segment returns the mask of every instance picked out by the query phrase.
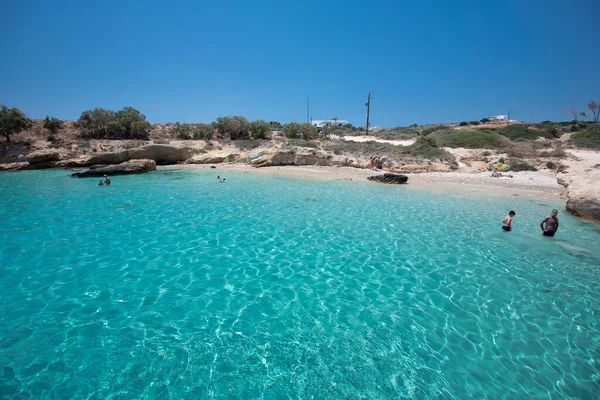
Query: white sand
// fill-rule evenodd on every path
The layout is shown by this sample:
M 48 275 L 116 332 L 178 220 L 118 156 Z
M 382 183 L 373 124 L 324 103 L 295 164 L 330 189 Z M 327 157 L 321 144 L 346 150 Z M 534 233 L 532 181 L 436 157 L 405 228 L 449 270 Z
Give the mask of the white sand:
M 462 190 L 474 193 L 513 196 L 525 196 L 557 199 L 564 198 L 565 188 L 557 183 L 556 178 L 541 172 L 512 172 L 513 178 L 491 178 L 489 172 L 475 173 L 440 172 L 422 173 L 406 174 L 409 178 L 407 187 L 415 188 L 433 191 Z M 252 173 L 271 174 L 290 176 L 301 178 L 307 178 L 362 181 L 372 184 L 380 185 L 380 183 L 370 182 L 367 177 L 383 173 L 378 171 L 348 167 L 314 166 L 284 166 L 255 168 L 248 165 L 228 163 L 230 164 L 216 164 L 215 175 L 222 174 L 222 170 L 237 171 L 244 171 Z M 203 165 L 182 165 L 163 167 L 162 168 L 211 169 L 209 164 Z
M 407 140 L 391 140 L 381 139 L 370 136 L 344 136 L 343 139 L 347 141 L 360 142 L 365 142 L 372 141 L 382 143 L 388 143 L 394 145 L 398 145 L 407 146 L 412 145 L 415 141 L 415 139 Z

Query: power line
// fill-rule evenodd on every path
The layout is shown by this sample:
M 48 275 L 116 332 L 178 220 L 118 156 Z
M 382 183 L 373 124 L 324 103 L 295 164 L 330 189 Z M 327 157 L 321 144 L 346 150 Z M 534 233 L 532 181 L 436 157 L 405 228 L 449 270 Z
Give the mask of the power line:
M 368 137 L 369 133 L 369 125 L 370 111 L 371 93 L 370 91 L 368 94 L 368 100 L 366 104 L 365 105 L 367 108 L 367 112 L 366 127 L 365 132 Z

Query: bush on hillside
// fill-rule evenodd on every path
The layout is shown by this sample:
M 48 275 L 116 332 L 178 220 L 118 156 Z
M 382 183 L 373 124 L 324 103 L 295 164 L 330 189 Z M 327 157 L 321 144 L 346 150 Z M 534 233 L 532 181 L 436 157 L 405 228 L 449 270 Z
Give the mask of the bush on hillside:
M 276 121 L 270 121 L 269 124 L 269 126 L 271 129 L 280 130 L 284 127 L 283 126 L 280 122 Z
M 411 146 L 396 146 L 393 151 L 420 157 L 431 160 L 438 160 L 442 162 L 448 162 L 452 164 L 456 164 L 456 161 L 453 155 L 445 150 L 438 148 L 432 135 L 419 137 Z
M 480 123 L 480 121 L 469 121 L 469 124 L 472 125 L 479 125 Z
M 44 121 L 43 127 L 48 130 L 53 134 L 56 134 L 58 130 L 62 127 L 62 121 L 54 117 L 52 117 L 46 116 L 45 120 Z
M 512 140 L 520 139 L 533 140 L 537 139 L 539 137 L 552 138 L 555 136 L 548 132 L 540 125 L 539 127 L 522 124 L 514 124 L 502 128 L 496 129 L 496 133 L 501 135 L 507 137 Z
M 4 136 L 7 142 L 10 142 L 10 135 L 17 134 L 26 129 L 31 125 L 31 120 L 26 117 L 24 113 L 15 107 L 9 108 L 4 105 L 1 105 L 0 110 L 0 135 Z
M 462 122 L 461 123 L 460 121 L 459 126 L 468 126 L 469 124 L 468 122 L 464 121 Z
M 421 135 L 425 136 L 439 130 L 451 129 L 449 126 L 445 125 L 441 124 L 443 125 L 435 125 L 429 126 L 423 129 L 422 128 Z
M 192 130 L 192 137 L 196 140 L 209 140 L 213 138 L 214 132 L 214 128 L 211 124 L 207 124 L 202 123 L 195 125 L 193 129 Z
M 291 139 L 296 139 L 313 140 L 318 138 L 318 129 L 309 123 L 300 124 L 296 122 L 291 122 L 283 127 L 283 132 L 284 136 Z
M 172 130 L 172 134 L 176 139 L 183 140 L 208 140 L 212 138 L 214 132 L 214 128 L 210 125 L 206 124 L 202 124 L 192 125 L 186 123 L 182 124 L 178 122 L 174 124 Z
M 497 134 L 484 130 L 477 131 L 454 131 L 451 133 L 443 134 L 435 133 L 431 135 L 435 140 L 438 147 L 449 147 L 456 148 L 458 147 L 476 149 L 501 149 L 510 145 L 510 141 Z
M 416 127 L 410 126 L 412 127 L 397 127 L 385 129 L 375 132 L 374 136 L 384 139 L 391 140 L 395 140 L 410 139 L 419 136 L 419 132 Z
M 485 124 L 486 123 L 490 122 L 490 119 L 488 118 L 482 118 L 480 121 L 480 122 Z
M 125 107 L 117 112 L 99 108 L 92 110 L 84 111 L 74 125 L 81 131 L 81 135 L 86 138 L 101 139 L 148 139 L 148 133 L 152 126 L 147 122 L 146 117 L 137 110 L 131 107 Z
M 254 120 L 249 125 L 250 136 L 254 139 L 270 139 L 270 124 L 263 120 Z
M 563 158 L 567 158 L 567 153 L 561 148 L 557 148 L 550 151 L 544 151 L 539 153 L 539 156 L 542 157 Z
M 515 158 L 510 158 L 507 163 L 508 164 L 510 165 L 511 171 L 517 172 L 524 171 L 538 171 L 538 169 L 534 166 L 521 159 Z
M 250 124 L 248 120 L 244 117 L 240 116 L 230 116 L 226 117 L 218 117 L 216 122 L 212 123 L 218 132 L 221 137 L 227 138 L 234 140 L 250 139 Z
M 600 134 L 597 134 L 594 139 L 594 130 L 593 125 L 591 127 L 576 133 L 571 136 L 570 141 L 577 146 L 589 148 L 600 149 Z

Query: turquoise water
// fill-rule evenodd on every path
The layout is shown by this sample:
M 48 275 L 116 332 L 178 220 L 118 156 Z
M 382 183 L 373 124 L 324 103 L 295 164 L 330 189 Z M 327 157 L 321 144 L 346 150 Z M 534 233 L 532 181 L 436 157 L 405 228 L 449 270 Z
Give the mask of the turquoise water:
M 305 180 L 218 171 L 164 170 L 146 175 L 114 177 L 112 187 L 97 187 L 97 179 L 73 179 L 64 171 L 32 171 L 0 174 L 0 398 L 178 399 L 183 398 L 419 399 L 562 398 L 594 399 L 600 397 L 600 232 L 562 212 L 564 206 L 557 202 L 516 197 L 478 197 L 462 192 L 439 194 L 403 187 L 340 181 Z M 538 223 L 554 207 L 559 207 L 561 228 L 555 238 L 541 237 Z M 501 220 L 510 208 L 517 212 L 512 233 L 501 232 Z M 228 184 L 215 183 L 216 173 L 227 176 Z

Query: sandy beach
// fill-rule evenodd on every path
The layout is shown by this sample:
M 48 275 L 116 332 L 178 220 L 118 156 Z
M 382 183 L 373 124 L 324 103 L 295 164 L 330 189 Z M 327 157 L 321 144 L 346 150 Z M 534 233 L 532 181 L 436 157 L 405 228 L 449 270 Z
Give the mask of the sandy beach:
M 566 188 L 557 183 L 555 176 L 541 172 L 512 172 L 513 178 L 492 178 L 489 172 L 473 173 L 443 172 L 433 172 L 431 173 L 416 173 L 406 174 L 409 178 L 408 184 L 402 186 L 437 192 L 452 190 L 469 192 L 475 194 L 487 194 L 507 196 L 524 196 L 540 198 L 559 199 L 565 199 Z M 382 185 L 379 183 L 368 181 L 367 177 L 387 172 L 349 167 L 315 166 L 282 166 L 257 168 L 244 164 L 224 163 L 218 165 L 213 169 L 211 165 L 184 164 L 180 165 L 160 167 L 167 169 L 190 169 L 211 170 L 215 171 L 215 175 L 222 174 L 222 171 L 230 171 L 279 175 L 299 178 L 360 181 L 375 185 Z

